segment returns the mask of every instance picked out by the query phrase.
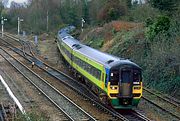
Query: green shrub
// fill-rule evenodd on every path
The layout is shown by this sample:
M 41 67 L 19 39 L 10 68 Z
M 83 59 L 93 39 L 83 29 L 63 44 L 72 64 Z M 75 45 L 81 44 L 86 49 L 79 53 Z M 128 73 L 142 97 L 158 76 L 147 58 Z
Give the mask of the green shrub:
M 170 24 L 170 18 L 166 16 L 159 16 L 153 23 L 152 25 L 152 22 L 150 26 L 149 24 L 151 23 L 145 23 L 148 25 L 146 33 L 146 37 L 150 40 L 152 41 L 157 34 L 161 32 L 163 33 L 167 32 L 168 28 L 169 30 Z M 147 22 L 149 22 L 148 20 Z
M 36 111 L 33 111 L 29 113 L 26 115 L 22 115 L 19 111 L 17 114 L 17 119 L 14 120 L 17 121 L 24 121 L 28 120 L 29 117 L 30 119 L 30 121 L 49 121 L 48 117 L 46 117 L 48 116 L 43 113 L 40 114 L 40 113 Z
M 108 22 L 113 20 L 117 20 L 120 16 L 122 16 L 126 15 L 127 11 L 127 7 L 124 2 L 117 0 L 107 0 L 107 1 L 100 11 L 99 12 L 97 16 L 98 20 L 103 23 L 104 22 Z
M 99 49 L 103 46 L 104 42 L 104 40 L 99 38 L 96 39 L 88 40 L 87 39 L 85 44 L 94 48 Z
M 128 21 L 139 22 L 143 22 L 148 18 L 153 18 L 157 17 L 160 13 L 161 12 L 157 9 L 153 8 L 147 4 L 143 4 L 145 5 L 140 5 L 134 6 L 130 9 L 127 15 L 120 18 Z

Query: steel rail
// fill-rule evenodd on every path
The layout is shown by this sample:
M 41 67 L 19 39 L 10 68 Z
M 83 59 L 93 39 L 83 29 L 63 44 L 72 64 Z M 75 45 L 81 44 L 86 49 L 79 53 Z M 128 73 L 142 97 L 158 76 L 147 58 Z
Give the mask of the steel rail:
M 180 120 L 180 117 L 175 114 L 174 114 L 171 112 L 163 108 L 154 102 L 147 98 L 143 96 L 142 97 L 143 99 L 155 106 L 164 111 L 168 113 L 179 120 Z
M 25 52 L 25 46 L 23 45 L 27 44 L 29 48 L 30 52 L 32 56 L 36 56 L 35 55 L 30 44 L 30 42 L 29 44 L 26 40 L 25 42 L 24 40 L 17 37 L 11 34 L 7 33 L 4 34 L 4 35 L 9 38 L 16 41 L 21 44 L 22 47 Z M 2 39 L 2 38 L 1 37 L 1 39 Z M 25 54 L 25 53 L 24 52 L 24 54 Z
M 146 117 L 142 114 L 140 113 L 135 110 L 118 110 L 119 113 L 124 116 L 130 121 L 152 121 L 150 119 Z
M 83 93 L 72 85 L 67 82 L 61 80 L 64 79 L 67 78 L 66 80 L 69 79 L 73 81 L 75 83 L 77 83 L 82 86 L 78 86 L 81 87 L 85 88 L 85 89 L 90 91 L 87 87 L 82 84 L 74 79 L 68 75 L 56 69 L 55 69 L 49 65 L 43 62 L 42 62 L 44 65 L 48 67 L 48 69 L 52 69 L 53 70 L 57 73 L 61 74 L 63 76 L 62 79 L 60 79 L 59 76 L 58 78 L 56 74 L 56 76 L 51 73 L 52 72 L 51 70 L 49 71 L 43 67 L 39 66 L 38 67 L 45 71 L 52 76 L 61 81 L 61 82 L 75 91 L 79 94 L 81 95 L 90 101 L 94 104 L 98 106 L 100 108 L 106 112 L 107 112 L 113 116 L 114 117 L 120 119 L 124 121 L 128 121 L 128 119 L 123 116 L 113 109 L 110 109 L 104 105 L 97 101 L 98 100 L 93 97 L 88 97 L 90 96 Z M 10 45 L 17 49 L 14 50 L 13 48 L 10 47 L 10 49 L 12 49 L 12 50 L 26 59 L 30 62 L 32 62 L 33 59 L 35 59 L 35 57 L 33 57 L 28 53 L 26 53 L 26 57 L 22 55 L 25 55 L 23 54 L 22 54 L 23 52 L 23 51 L 17 48 L 12 45 Z M 92 92 L 90 93 L 95 96 Z M 42 60 L 36 59 L 40 61 Z M 30 59 L 28 57 L 29 55 Z M 22 53 L 18 53 L 21 52 L 22 52 Z
M 140 113 L 134 110 L 131 112 L 135 115 L 136 115 L 145 121 L 151 121 L 151 120 Z
M 64 84 L 67 85 L 77 92 L 80 93 L 81 93 L 81 95 L 87 98 L 98 106 L 99 106 L 105 110 L 109 112 L 111 112 L 109 113 L 114 115 L 114 116 L 119 118 L 120 119 L 128 121 L 127 120 L 129 119 L 127 118 L 126 118 L 122 115 L 118 113 L 114 109 L 110 109 L 108 108 L 104 109 L 106 106 L 103 105 L 99 103 L 99 105 L 97 101 L 98 100 L 93 100 L 80 92 L 76 89 L 70 85 L 66 83 Z M 76 82 L 76 83 L 80 83 L 68 75 L 56 69 L 55 69 L 49 65 L 43 62 L 42 62 L 44 65 L 48 67 L 48 69 L 51 68 L 51 69 L 57 71 L 55 72 L 60 73 L 64 76 Z M 137 111 L 132 111 L 134 112 L 128 115 L 135 115 L 140 118 L 142 119 L 140 120 L 146 121 L 150 121 L 150 119 L 149 119 L 143 115 L 137 112 L 138 113 L 134 113 Z M 29 61 L 32 62 L 32 59 L 31 55 L 27 53 L 27 54 L 31 59 L 25 58 Z M 41 69 L 43 69 L 44 71 L 48 71 L 47 70 L 41 67 Z M 55 76 L 50 73 L 49 74 L 53 76 Z M 23 56 L 21 53 L 20 55 L 23 57 Z M 59 80 L 59 78 L 55 77 L 56 78 Z M 42 60 L 36 59 L 40 61 Z M 21 51 L 20 48 L 19 51 Z M 18 53 L 17 50 L 16 53 Z
M 156 96 L 161 99 L 177 107 L 180 107 L 179 103 L 177 102 L 179 101 L 176 101 L 170 98 L 170 99 L 169 101 L 168 99 L 163 97 L 159 95 L 144 87 L 143 90 L 146 91 L 151 94 Z M 170 100 L 173 100 L 173 102 L 171 101 Z
M 22 72 L 15 66 L 4 56 L 2 55 L 3 58 L 7 61 L 17 70 L 29 81 L 43 94 L 59 109 L 66 115 L 68 119 L 74 121 L 74 119 L 68 114 L 63 110 L 65 109 L 63 109 L 52 99 L 39 87 L 31 80 Z M 6 53 L 14 59 L 20 64 L 28 70 L 35 75 L 50 87 L 54 90 L 60 95 L 67 99 L 67 101 L 68 101 L 78 108 L 79 109 L 88 116 L 89 120 L 93 121 L 95 120 L 97 119 L 95 119 L 86 112 L 81 108 L 77 105 L 64 95 L 60 92 L 47 82 L 32 71 L 26 66 L 19 61 L 17 60 L 12 56 L 8 53 Z M 1 49 L 3 50 L 2 47 Z

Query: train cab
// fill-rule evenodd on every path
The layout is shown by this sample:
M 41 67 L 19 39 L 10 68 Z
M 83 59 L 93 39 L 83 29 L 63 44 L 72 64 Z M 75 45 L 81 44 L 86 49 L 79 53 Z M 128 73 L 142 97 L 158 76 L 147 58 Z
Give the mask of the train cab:
M 109 87 L 108 92 L 111 99 L 111 104 L 117 108 L 123 108 L 127 107 L 128 108 L 132 108 L 132 106 L 137 106 L 138 103 L 140 98 L 142 95 L 142 82 L 141 69 L 135 65 L 134 65 L 128 64 L 130 65 L 122 65 L 111 68 L 109 75 Z

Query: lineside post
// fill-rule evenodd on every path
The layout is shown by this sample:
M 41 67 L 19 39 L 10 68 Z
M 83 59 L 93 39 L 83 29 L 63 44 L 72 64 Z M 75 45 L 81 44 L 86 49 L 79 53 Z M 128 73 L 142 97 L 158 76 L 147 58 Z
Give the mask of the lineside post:
M 2 38 L 4 35 L 4 21 L 6 21 L 8 20 L 2 17 L 1 19 L 2 31 Z

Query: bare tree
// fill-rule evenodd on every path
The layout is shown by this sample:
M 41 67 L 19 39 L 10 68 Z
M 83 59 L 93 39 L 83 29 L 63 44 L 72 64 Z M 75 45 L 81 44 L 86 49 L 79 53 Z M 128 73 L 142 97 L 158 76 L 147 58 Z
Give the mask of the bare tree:
M 4 6 L 7 6 L 9 1 L 10 0 L 0 0 Z

